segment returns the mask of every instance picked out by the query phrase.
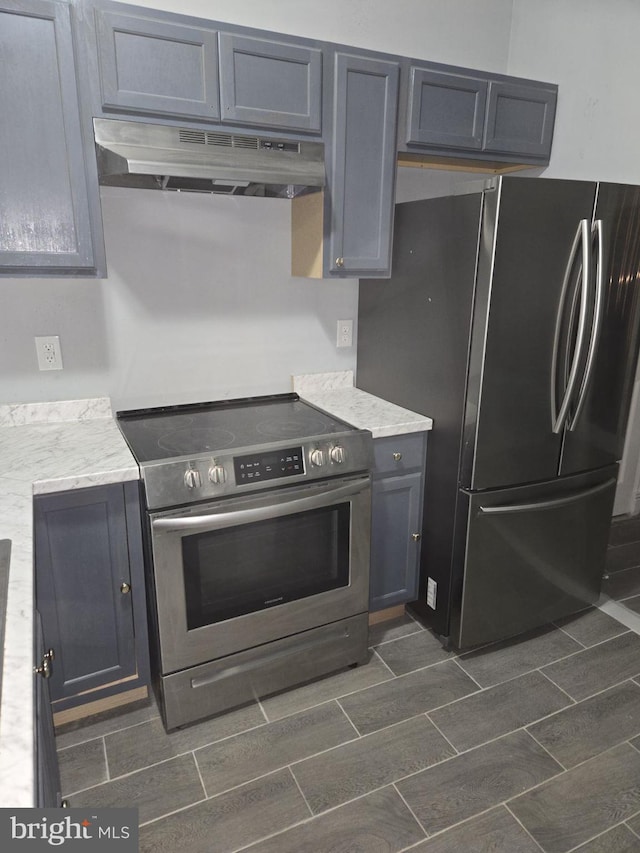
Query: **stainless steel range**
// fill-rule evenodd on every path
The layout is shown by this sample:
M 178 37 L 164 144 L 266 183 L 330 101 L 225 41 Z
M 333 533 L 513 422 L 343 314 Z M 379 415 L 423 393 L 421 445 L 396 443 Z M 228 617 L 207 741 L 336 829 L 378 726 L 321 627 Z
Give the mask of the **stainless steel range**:
M 290 394 L 118 413 L 118 424 L 140 466 L 146 514 L 147 580 L 156 685 L 165 724 L 168 730 L 367 659 L 372 439 L 368 430 L 358 430 Z

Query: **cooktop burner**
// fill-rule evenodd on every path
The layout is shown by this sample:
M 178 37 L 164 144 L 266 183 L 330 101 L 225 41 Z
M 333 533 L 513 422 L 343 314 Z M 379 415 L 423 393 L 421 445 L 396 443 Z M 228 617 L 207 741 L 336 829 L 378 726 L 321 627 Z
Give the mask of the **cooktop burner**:
M 251 398 L 117 413 L 120 427 L 138 461 L 142 463 L 204 453 L 216 453 L 223 450 L 232 450 L 283 441 L 301 441 L 316 436 L 326 436 L 352 430 L 352 427 L 300 400 L 295 394 L 260 398 Z

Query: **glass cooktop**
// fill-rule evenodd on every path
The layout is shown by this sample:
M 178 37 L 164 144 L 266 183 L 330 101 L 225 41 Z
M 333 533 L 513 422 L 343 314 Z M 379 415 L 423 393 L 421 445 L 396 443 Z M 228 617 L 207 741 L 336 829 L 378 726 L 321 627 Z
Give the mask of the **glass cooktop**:
M 354 430 L 355 428 L 300 400 L 296 394 L 280 395 L 140 410 L 118 412 L 117 417 L 120 428 L 137 460 L 141 463 L 203 453 L 211 453 L 285 441 L 299 442 L 314 436 L 325 436 Z

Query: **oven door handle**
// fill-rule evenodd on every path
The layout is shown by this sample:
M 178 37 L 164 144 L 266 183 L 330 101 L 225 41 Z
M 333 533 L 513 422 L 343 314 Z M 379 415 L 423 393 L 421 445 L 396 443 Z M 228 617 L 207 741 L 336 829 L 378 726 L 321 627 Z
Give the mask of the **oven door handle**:
M 351 496 L 363 491 L 369 479 L 343 486 L 326 489 L 309 497 L 301 498 L 279 504 L 269 504 L 264 506 L 192 517 L 158 518 L 152 520 L 152 526 L 155 531 L 172 532 L 187 531 L 194 533 L 215 530 L 262 520 L 267 520 L 292 514 L 302 511 L 329 506 L 339 499 Z

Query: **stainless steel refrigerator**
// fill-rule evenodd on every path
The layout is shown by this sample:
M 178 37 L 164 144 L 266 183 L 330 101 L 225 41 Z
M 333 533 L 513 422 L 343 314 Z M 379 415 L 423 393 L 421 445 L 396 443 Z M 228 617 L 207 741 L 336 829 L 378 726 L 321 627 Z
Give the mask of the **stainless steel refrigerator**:
M 620 457 L 622 453 L 637 357 L 640 319 L 640 187 L 535 178 L 504 177 L 485 183 L 479 191 L 396 206 L 393 274 L 390 280 L 360 280 L 356 386 L 435 419 L 428 441 L 419 599 L 412 606 L 419 617 L 453 647 L 465 648 L 519 634 L 582 609 L 599 598 Z

